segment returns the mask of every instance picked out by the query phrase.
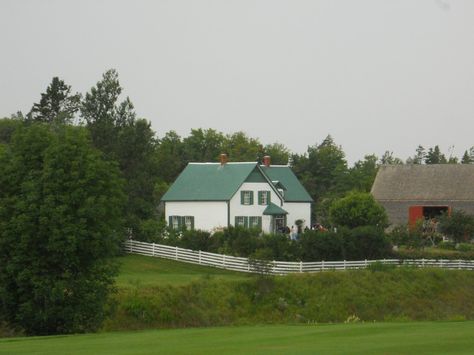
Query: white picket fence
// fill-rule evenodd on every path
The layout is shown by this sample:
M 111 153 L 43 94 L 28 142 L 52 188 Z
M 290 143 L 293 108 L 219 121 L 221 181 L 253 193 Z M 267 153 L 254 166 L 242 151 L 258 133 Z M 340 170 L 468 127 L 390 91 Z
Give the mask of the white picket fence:
M 257 261 L 246 258 L 186 249 L 158 244 L 127 240 L 124 245 L 124 250 L 129 253 L 170 259 L 188 263 L 210 266 L 229 270 L 254 273 L 261 272 L 280 275 L 291 273 L 314 272 L 318 272 L 328 270 L 337 270 L 362 269 L 373 263 L 380 262 L 383 264 L 401 266 L 428 267 L 451 269 L 474 270 L 474 261 L 466 260 L 447 260 L 417 259 L 388 259 L 378 260 L 344 261 L 298 262 L 270 261 Z

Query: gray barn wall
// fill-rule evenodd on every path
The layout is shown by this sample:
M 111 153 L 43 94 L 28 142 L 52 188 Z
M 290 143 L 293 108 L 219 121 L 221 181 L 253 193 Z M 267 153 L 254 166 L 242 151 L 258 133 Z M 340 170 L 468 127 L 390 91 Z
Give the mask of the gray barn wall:
M 409 216 L 409 206 L 449 206 L 454 210 L 458 209 L 463 210 L 467 213 L 474 215 L 474 201 L 429 201 L 423 200 L 401 201 L 381 201 L 377 201 L 384 207 L 386 211 L 391 225 L 407 224 Z

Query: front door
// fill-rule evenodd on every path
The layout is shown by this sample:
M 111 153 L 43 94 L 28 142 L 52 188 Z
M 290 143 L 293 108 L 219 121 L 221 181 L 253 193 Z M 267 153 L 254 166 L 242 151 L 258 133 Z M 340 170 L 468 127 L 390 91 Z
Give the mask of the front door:
M 276 233 L 283 233 L 286 226 L 286 220 L 285 215 L 276 215 L 275 217 L 274 215 L 274 220 L 273 227 L 274 225 L 273 232 Z

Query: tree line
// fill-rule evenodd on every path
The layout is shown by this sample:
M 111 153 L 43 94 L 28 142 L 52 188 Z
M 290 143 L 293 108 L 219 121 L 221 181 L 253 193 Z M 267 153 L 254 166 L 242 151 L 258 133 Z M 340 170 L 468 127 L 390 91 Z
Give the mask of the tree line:
M 263 155 L 270 155 L 274 164 L 289 164 L 315 201 L 313 218 L 322 224 L 328 221 L 329 206 L 335 198 L 343 196 L 350 191 L 370 191 L 379 166 L 383 164 L 474 164 L 474 146 L 466 150 L 461 159 L 442 153 L 438 145 L 431 147 L 418 146 L 414 155 L 404 161 L 387 150 L 381 157 L 371 154 L 349 166 L 343 149 L 329 135 L 321 142 L 309 146 L 303 154 L 293 153 L 282 143 L 262 144 L 258 138 L 250 137 L 244 132 L 225 134 L 214 129 L 191 129 L 189 136 L 181 137 L 174 131 L 170 131 L 159 137 L 146 119 L 136 117 L 133 104 L 129 97 L 121 100 L 122 90 L 117 71 L 112 69 L 104 73 L 101 79 L 84 95 L 72 92 L 71 87 L 55 76 L 38 103 L 33 104 L 32 109 L 25 116 L 20 112 L 12 116 L 27 124 L 33 122 L 40 122 L 52 125 L 82 125 L 88 130 L 94 147 L 100 150 L 108 160 L 116 162 L 125 181 L 126 202 L 125 223 L 131 232 L 137 235 L 159 215 L 158 205 L 161 197 L 189 162 L 216 161 L 221 153 L 226 153 L 232 161 L 262 161 Z

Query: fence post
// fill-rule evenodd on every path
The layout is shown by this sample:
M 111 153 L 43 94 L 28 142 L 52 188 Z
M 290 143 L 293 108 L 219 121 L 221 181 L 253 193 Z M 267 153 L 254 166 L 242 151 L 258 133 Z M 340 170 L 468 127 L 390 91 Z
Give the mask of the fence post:
M 176 245 L 175 250 L 175 260 L 178 260 L 178 248 Z
M 426 259 L 422 258 L 422 266 L 424 269 L 425 265 L 425 260 Z
M 304 262 L 300 261 L 300 273 L 304 272 L 303 271 L 303 263 Z
M 366 258 L 365 260 L 365 268 L 369 267 L 368 266 L 368 262 Z
M 152 256 L 155 256 L 155 243 L 152 243 Z
M 325 269 L 324 260 L 322 260 L 322 271 L 326 270 Z
M 133 240 L 131 239 L 129 239 L 130 247 L 130 253 L 133 253 Z
M 199 256 L 199 264 L 201 264 L 201 250 L 200 249 L 198 254 Z
M 345 271 L 346 269 L 346 260 L 343 260 L 343 267 Z
M 458 261 L 458 269 L 461 269 L 461 262 L 462 262 L 460 258 Z

